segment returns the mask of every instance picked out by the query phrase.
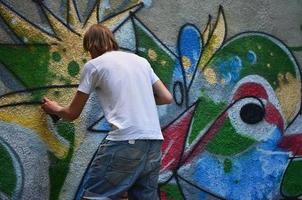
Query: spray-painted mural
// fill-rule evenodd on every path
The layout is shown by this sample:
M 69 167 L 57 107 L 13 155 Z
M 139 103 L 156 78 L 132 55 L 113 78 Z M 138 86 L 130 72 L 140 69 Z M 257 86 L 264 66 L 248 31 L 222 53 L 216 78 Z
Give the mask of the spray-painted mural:
M 12 5 L 3 0 L 0 4 L 0 15 L 5 27 L 19 43 L 0 44 L 1 81 L 0 112 L 0 199 L 78 199 L 82 189 L 82 180 L 98 145 L 109 131 L 109 127 L 93 94 L 80 119 L 72 123 L 60 121 L 44 114 L 40 108 L 41 98 L 45 95 L 66 105 L 71 99 L 76 90 L 83 64 L 90 58 L 82 49 L 82 35 L 92 23 L 101 23 L 109 27 L 114 33 L 121 48 L 138 54 L 148 59 L 155 71 L 173 94 L 174 102 L 170 105 L 158 107 L 162 129 L 165 138 L 162 149 L 163 155 L 159 183 L 161 200 L 194 199 L 272 199 L 297 198 L 302 197 L 302 132 L 290 132 L 290 126 L 301 118 L 301 71 L 295 58 L 288 47 L 279 39 L 269 34 L 258 32 L 242 32 L 228 39 L 224 10 L 221 5 L 214 24 L 211 16 L 202 32 L 193 24 L 186 24 L 181 27 L 178 34 L 177 52 L 171 51 L 136 15 L 143 7 L 143 1 L 96 1 L 86 12 L 85 18 L 80 13 L 77 1 L 69 0 L 63 5 L 65 16 L 62 18 L 52 11 L 47 1 L 35 1 L 49 25 L 51 30 L 46 30 L 33 23 L 14 9 Z M 292 51 L 300 51 L 300 47 L 292 47 Z

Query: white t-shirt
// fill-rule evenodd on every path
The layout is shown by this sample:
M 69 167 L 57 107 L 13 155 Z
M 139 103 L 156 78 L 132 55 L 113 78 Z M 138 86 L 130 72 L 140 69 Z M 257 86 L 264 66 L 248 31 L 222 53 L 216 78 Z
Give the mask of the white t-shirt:
M 147 60 L 135 54 L 119 51 L 111 51 L 87 62 L 84 66 L 78 90 L 87 94 L 89 94 L 95 90 L 107 121 L 114 127 L 114 130 L 109 132 L 107 139 L 119 141 L 141 139 L 149 139 L 162 140 L 163 138 L 161 130 L 155 101 L 153 94 L 153 90 L 152 85 L 159 80 Z

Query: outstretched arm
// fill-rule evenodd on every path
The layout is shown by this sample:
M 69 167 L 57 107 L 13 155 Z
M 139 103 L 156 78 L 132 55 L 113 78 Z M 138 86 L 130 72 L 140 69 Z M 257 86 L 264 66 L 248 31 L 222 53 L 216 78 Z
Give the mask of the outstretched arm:
M 63 107 L 59 105 L 56 101 L 49 100 L 49 99 L 45 97 L 43 100 L 43 105 L 42 103 L 41 107 L 47 114 L 55 115 L 68 121 L 72 121 L 78 118 L 82 111 L 89 97 L 89 95 L 85 93 L 78 91 L 77 91 L 74 97 L 69 106 Z
M 156 104 L 159 105 L 168 104 L 172 103 L 173 98 L 171 94 L 162 82 L 160 79 L 153 84 L 153 91 L 155 99 Z

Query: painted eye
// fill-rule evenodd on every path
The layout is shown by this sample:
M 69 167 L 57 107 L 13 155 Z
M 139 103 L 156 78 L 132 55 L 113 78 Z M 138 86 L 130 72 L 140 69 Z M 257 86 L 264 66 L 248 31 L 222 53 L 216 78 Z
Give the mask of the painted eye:
M 256 124 L 263 120 L 265 115 L 265 112 L 263 106 L 261 106 L 255 103 L 249 103 L 243 106 L 242 107 L 240 111 L 240 116 L 243 122 L 247 123 L 248 124 Z
M 264 121 L 265 115 L 265 106 L 267 102 L 265 99 L 260 99 L 249 97 L 237 101 L 228 111 L 228 116 L 230 120 L 232 125 L 235 129 L 238 134 L 243 135 L 256 140 L 260 141 L 270 137 L 271 130 L 272 130 L 274 125 L 268 123 L 265 119 Z

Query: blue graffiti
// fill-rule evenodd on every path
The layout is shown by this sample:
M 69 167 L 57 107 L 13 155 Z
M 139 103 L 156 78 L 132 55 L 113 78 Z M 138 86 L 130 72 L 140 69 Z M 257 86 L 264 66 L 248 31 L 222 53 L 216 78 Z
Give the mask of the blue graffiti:
M 225 197 L 228 199 L 270 199 L 275 196 L 279 196 L 279 184 L 283 174 L 288 164 L 289 157 L 289 153 L 283 151 L 277 147 L 277 145 L 281 138 L 281 133 L 279 129 L 275 128 L 270 138 L 255 146 L 246 152 L 243 153 L 236 156 L 225 157 L 217 157 L 214 155 L 207 152 L 203 152 L 197 161 L 194 168 L 181 170 L 186 173 L 192 173 L 192 180 L 200 186 Z M 225 171 L 223 161 L 228 158 L 232 164 L 231 171 L 227 172 Z M 199 192 L 202 197 L 204 192 Z
M 254 64 L 257 62 L 257 56 L 255 52 L 251 50 L 249 50 L 246 56 L 247 59 L 249 63 L 253 65 Z
M 199 31 L 195 26 L 191 25 L 186 25 L 181 28 L 181 29 L 179 33 L 178 42 L 178 51 L 180 59 L 181 60 L 185 61 L 187 62 L 182 62 L 182 66 L 180 62 L 177 62 L 174 67 L 173 75 L 173 79 L 176 80 L 182 80 L 183 78 L 183 70 L 184 70 L 186 77 L 187 81 L 187 85 L 189 85 L 196 70 L 201 53 L 202 49 L 202 43 L 201 36 Z
M 217 70 L 221 77 L 219 78 L 223 79 L 225 84 L 231 86 L 232 86 L 239 80 L 240 76 L 240 72 L 242 68 L 242 61 L 239 56 L 234 56 L 229 59 L 220 61 L 217 63 L 215 65 L 216 70 Z

